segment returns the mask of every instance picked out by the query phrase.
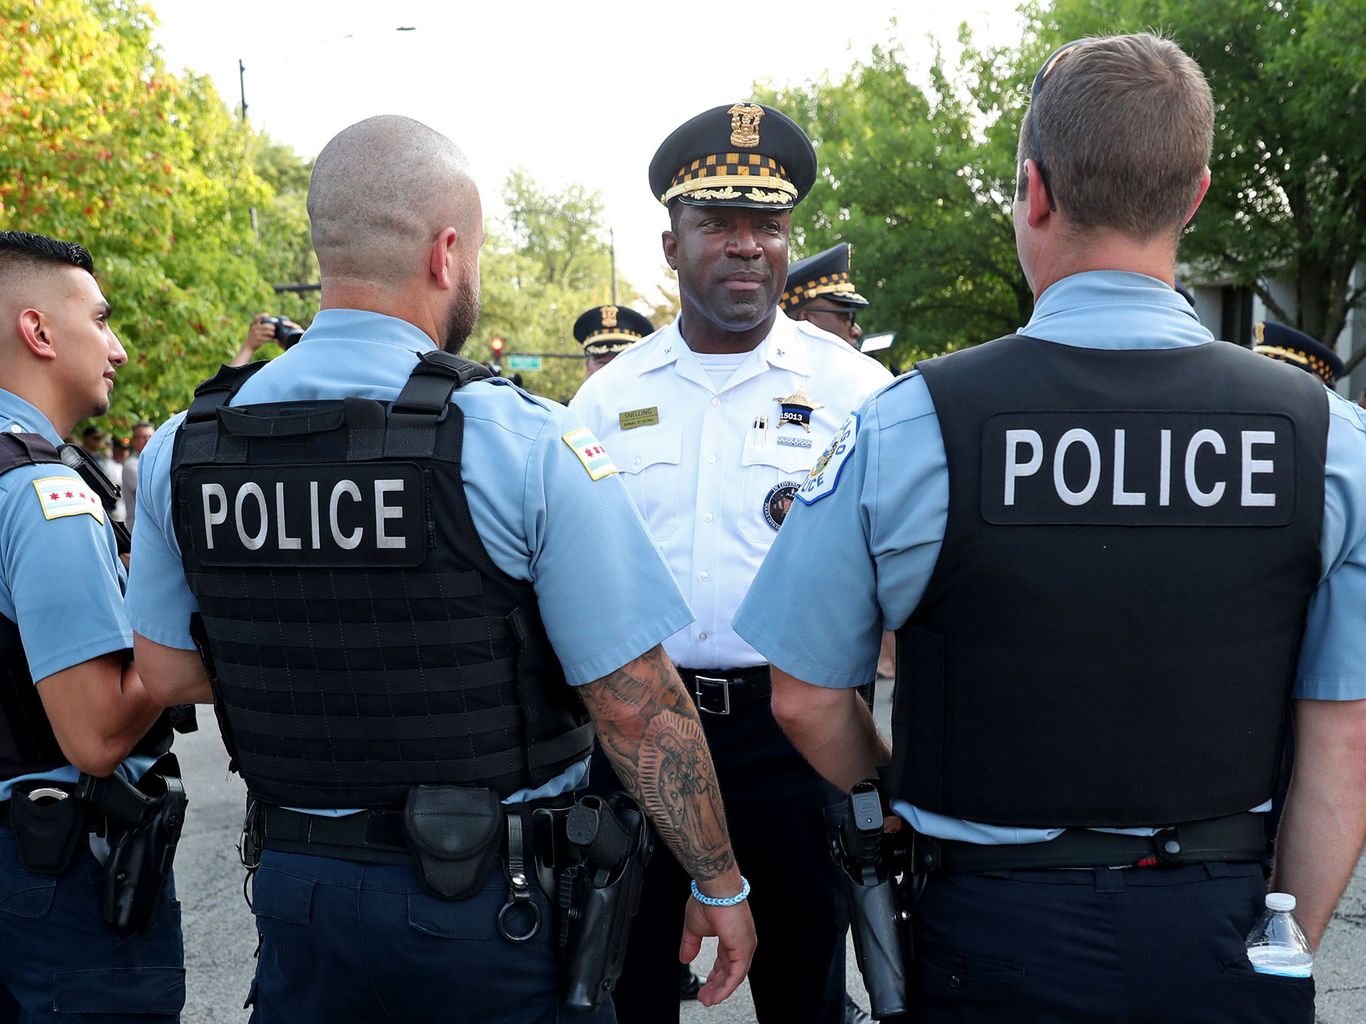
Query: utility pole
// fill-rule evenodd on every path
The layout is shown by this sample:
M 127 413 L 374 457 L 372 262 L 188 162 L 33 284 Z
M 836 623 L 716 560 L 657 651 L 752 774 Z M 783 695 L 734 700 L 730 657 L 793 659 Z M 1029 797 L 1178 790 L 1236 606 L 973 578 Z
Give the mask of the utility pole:
M 247 120 L 247 104 L 245 96 L 245 68 L 243 60 L 239 57 L 239 80 L 240 102 L 240 120 L 245 124 Z
M 609 249 L 611 272 L 611 304 L 617 305 L 617 287 L 615 269 L 615 252 L 614 231 L 609 227 Z

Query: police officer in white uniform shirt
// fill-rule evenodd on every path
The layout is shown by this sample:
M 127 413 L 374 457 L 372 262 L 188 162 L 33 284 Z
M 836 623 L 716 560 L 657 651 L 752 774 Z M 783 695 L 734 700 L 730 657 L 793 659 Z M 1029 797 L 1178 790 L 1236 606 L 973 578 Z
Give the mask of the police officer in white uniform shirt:
M 844 922 L 825 839 L 824 811 L 841 796 L 804 764 L 769 712 L 769 671 L 763 657 L 732 631 L 730 621 L 789 510 L 795 492 L 848 413 L 891 378 L 886 369 L 827 332 L 789 319 L 776 309 L 787 277 L 790 210 L 809 190 L 816 177 L 815 152 L 803 131 L 783 113 L 751 102 L 715 107 L 677 128 L 657 151 L 649 171 L 652 192 L 669 209 L 670 227 L 662 236 L 665 259 L 678 273 L 682 314 L 588 379 L 570 404 L 610 452 L 696 616 L 695 623 L 666 640 L 665 647 L 696 699 L 715 761 L 738 859 L 753 884 L 752 906 L 760 940 L 750 977 L 759 1022 L 842 1021 L 844 1009 Z M 677 1020 L 677 903 L 687 880 L 669 857 L 655 857 L 615 1001 L 622 1024 Z

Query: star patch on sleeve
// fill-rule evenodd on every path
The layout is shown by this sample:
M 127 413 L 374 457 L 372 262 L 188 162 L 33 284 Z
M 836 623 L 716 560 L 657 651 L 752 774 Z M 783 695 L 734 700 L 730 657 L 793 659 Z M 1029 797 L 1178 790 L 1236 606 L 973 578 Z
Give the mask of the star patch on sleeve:
M 562 439 L 571 449 L 585 468 L 592 480 L 596 481 L 608 476 L 616 474 L 618 470 L 605 448 L 588 428 L 580 428 L 562 435 Z
M 45 519 L 49 521 L 65 517 L 87 514 L 96 519 L 102 526 L 105 522 L 105 510 L 98 496 L 78 478 L 66 476 L 52 476 L 33 481 Z
M 807 505 L 811 505 L 835 491 L 844 466 L 854 449 L 859 419 L 855 412 L 839 429 L 829 445 L 817 460 L 808 476 L 797 493 L 797 498 Z

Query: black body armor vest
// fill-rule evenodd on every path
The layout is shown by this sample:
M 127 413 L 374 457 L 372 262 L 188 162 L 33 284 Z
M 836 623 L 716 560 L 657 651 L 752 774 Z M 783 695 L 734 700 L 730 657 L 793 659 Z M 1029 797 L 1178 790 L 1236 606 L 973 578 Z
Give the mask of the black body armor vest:
M 448 399 L 458 386 L 489 374 L 479 365 L 439 352 L 425 354 L 394 403 L 355 398 L 228 407 L 233 394 L 261 364 L 224 371 L 201 387 L 176 438 L 171 473 L 175 531 L 189 584 L 201 609 L 195 627 L 213 684 L 223 737 L 252 795 L 268 803 L 314 808 L 401 808 L 409 789 L 422 784 L 486 785 L 504 796 L 522 787 L 541 785 L 590 753 L 593 730 L 548 641 L 531 584 L 508 576 L 490 559 L 471 519 L 461 473 L 463 415 Z
M 10 779 L 26 774 L 49 771 L 69 764 L 55 737 L 30 672 L 18 624 L 0 615 L 0 779 Z M 0 433 L 0 475 L 19 467 L 40 464 L 62 464 L 56 449 L 38 434 Z M 172 732 L 168 717 L 163 715 L 133 749 L 132 754 L 159 756 L 171 748 Z M 73 631 L 79 632 L 79 622 L 70 624 Z
M 1319 578 L 1328 408 L 1321 383 L 1304 373 L 1223 343 L 1169 349 L 1104 351 L 1012 336 L 920 364 L 943 431 L 950 493 L 945 541 L 923 599 L 898 634 L 893 794 L 927 810 L 985 823 L 1026 827 L 1168 825 L 1245 811 L 1272 797 L 1307 604 Z

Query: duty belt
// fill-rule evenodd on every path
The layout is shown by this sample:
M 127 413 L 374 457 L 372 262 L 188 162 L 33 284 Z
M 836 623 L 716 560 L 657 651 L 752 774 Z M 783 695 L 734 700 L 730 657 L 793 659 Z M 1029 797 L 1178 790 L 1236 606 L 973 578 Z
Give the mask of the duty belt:
M 402 810 L 371 809 L 338 816 L 311 814 L 279 806 L 256 803 L 244 831 L 244 842 L 261 849 L 378 864 L 411 864 L 413 857 L 404 832 L 404 814 Z M 566 807 L 572 802 L 572 794 L 561 797 L 504 806 L 504 813 L 528 819 L 536 809 Z
M 915 832 L 912 839 L 913 869 L 919 873 L 975 873 L 1032 869 L 1178 865 L 1212 862 L 1261 862 L 1265 853 L 1264 815 L 1247 812 L 1219 818 L 1204 820 L 1163 829 L 1149 837 L 1070 828 L 1051 841 L 1025 844 L 987 845 L 934 838 Z
M 716 715 L 729 715 L 741 708 L 760 702 L 768 703 L 771 699 L 770 667 L 766 664 L 754 667 L 730 669 L 678 669 L 679 675 L 694 698 L 700 712 Z

